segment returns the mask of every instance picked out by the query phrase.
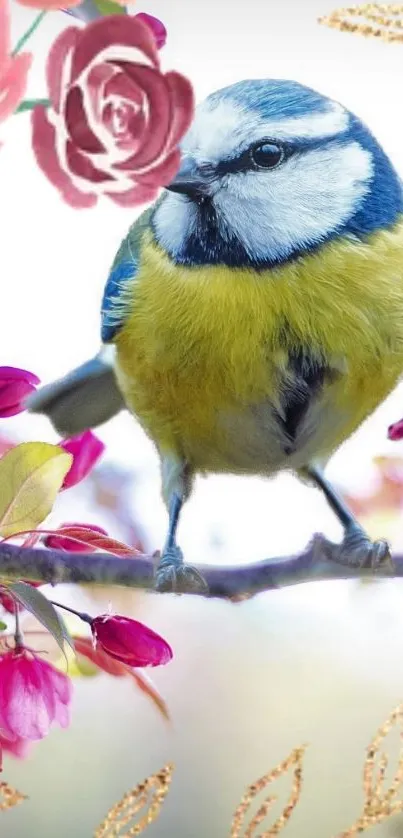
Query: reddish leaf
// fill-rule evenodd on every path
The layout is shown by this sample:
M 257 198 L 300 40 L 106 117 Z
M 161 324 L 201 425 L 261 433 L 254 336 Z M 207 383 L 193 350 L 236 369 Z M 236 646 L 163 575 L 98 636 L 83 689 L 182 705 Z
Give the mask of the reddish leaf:
M 167 704 L 157 690 L 150 678 L 143 673 L 127 667 L 127 674 L 131 676 L 135 681 L 140 690 L 151 699 L 166 720 L 169 721 L 170 717 Z
M 75 526 L 69 527 L 65 527 L 52 533 L 52 540 L 59 537 L 61 539 L 70 538 L 88 546 L 88 552 L 100 550 L 122 557 L 132 557 L 142 555 L 138 550 L 108 536 L 98 533 L 93 530 Z
M 131 667 L 112 658 L 99 647 L 96 650 L 93 645 L 92 639 L 88 638 L 75 636 L 73 639 L 74 646 L 77 654 L 87 658 L 105 672 L 110 675 L 116 677 L 130 676 L 135 682 L 137 686 L 145 695 L 149 697 L 166 720 L 170 719 L 169 713 L 166 703 L 155 687 L 150 678 L 143 673 L 136 670 Z
M 127 673 L 127 669 L 126 665 L 115 660 L 99 648 L 95 649 L 93 644 L 92 639 L 83 637 L 74 636 L 73 639 L 74 648 L 77 653 L 87 658 L 101 669 L 110 675 L 116 677 L 124 677 Z

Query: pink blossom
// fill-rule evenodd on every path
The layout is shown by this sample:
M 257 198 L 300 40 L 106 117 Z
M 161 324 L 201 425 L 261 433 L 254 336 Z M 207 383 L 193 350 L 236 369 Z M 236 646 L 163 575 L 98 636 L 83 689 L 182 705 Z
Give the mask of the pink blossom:
M 23 53 L 13 56 L 11 55 L 10 32 L 10 17 L 8 0 L 0 0 L 0 122 L 6 119 L 14 112 L 24 96 L 27 84 L 27 78 L 33 56 L 29 53 Z
M 0 368 L 0 418 L 6 418 L 12 416 L 24 411 L 24 401 L 35 389 L 39 382 L 39 378 L 32 373 L 22 369 L 4 366 Z M 0 109 L 1 107 L 1 89 L 0 91 Z
M 60 672 L 47 662 L 37 657 L 23 646 L 18 646 L 14 649 L 8 651 L 0 657 L 0 732 L 2 737 L 16 743 L 16 740 L 34 740 L 41 739 L 47 735 L 52 723 L 57 722 L 62 728 L 69 724 L 69 707 L 72 691 L 71 683 L 67 676 Z
M 102 650 L 115 659 L 130 666 L 137 667 L 157 666 L 168 663 L 173 657 L 172 649 L 162 637 L 140 622 L 123 616 L 103 614 L 92 620 L 91 627 L 96 647 L 100 646 Z
M 179 143 L 191 123 L 194 107 L 193 89 L 189 81 L 177 72 L 161 73 L 156 41 L 150 26 L 136 16 L 111 15 L 89 22 L 84 28 L 69 27 L 58 36 L 49 54 L 47 64 L 47 81 L 52 108 L 37 106 L 32 112 L 33 148 L 39 166 L 67 203 L 76 208 L 93 207 L 102 193 L 125 208 L 154 200 L 160 187 L 169 183 L 177 173 L 180 163 Z
M 138 13 L 135 17 L 139 19 L 149 26 L 153 33 L 156 43 L 158 49 L 161 49 L 165 45 L 167 38 L 167 30 L 162 21 L 155 17 L 149 14 L 145 13 Z
M 58 531 L 54 534 L 49 535 L 44 538 L 44 542 L 47 547 L 72 552 L 79 552 L 88 553 L 92 548 L 86 543 L 79 543 L 80 535 L 80 530 L 84 530 L 83 536 L 88 531 L 107 536 L 107 531 L 103 528 L 94 524 L 72 523 L 65 523 L 60 526 Z M 76 538 L 67 537 L 67 535 L 63 537 L 63 529 L 72 529 L 76 531 Z
M 69 453 L 73 455 L 73 462 L 70 469 L 66 475 L 63 484 L 64 489 L 72 487 L 85 478 L 90 472 L 106 448 L 102 442 L 92 431 L 89 430 L 70 438 L 60 443 L 59 446 Z

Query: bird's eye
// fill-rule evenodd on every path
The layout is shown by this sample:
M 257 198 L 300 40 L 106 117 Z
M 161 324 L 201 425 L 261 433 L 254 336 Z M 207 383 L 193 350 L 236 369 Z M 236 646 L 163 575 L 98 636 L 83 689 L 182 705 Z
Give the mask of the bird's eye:
M 255 167 L 262 169 L 271 169 L 276 167 L 284 160 L 284 150 L 279 146 L 273 143 L 266 142 L 255 146 L 250 149 L 250 157 Z

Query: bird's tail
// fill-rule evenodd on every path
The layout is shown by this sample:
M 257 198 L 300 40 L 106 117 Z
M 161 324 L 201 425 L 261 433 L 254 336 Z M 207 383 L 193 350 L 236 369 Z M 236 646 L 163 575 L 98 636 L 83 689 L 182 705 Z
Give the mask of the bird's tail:
M 105 347 L 93 358 L 58 380 L 41 388 L 27 399 L 25 407 L 32 413 L 47 415 L 57 432 L 64 436 L 75 435 L 106 422 L 126 406 L 124 402 L 116 381 L 113 366 L 113 357 L 114 347 Z

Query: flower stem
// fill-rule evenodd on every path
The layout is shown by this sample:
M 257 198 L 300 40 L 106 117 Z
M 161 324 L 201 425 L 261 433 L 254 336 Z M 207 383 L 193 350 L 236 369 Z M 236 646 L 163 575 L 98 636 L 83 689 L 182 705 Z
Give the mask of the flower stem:
M 20 607 L 19 603 L 15 600 L 15 629 L 14 633 L 15 645 L 17 647 L 23 645 L 23 636 L 20 625 Z
M 49 107 L 51 103 L 49 99 L 43 98 L 37 99 L 28 99 L 21 102 L 14 112 L 15 114 L 20 113 L 34 109 L 38 105 L 42 105 L 46 107 Z
M 28 40 L 38 27 L 42 21 L 47 12 L 46 8 L 38 14 L 31 25 L 26 31 L 20 39 L 12 52 L 13 56 L 17 54 L 22 48 Z
M 90 615 L 84 612 L 79 612 L 72 608 L 54 601 L 50 601 L 52 605 L 56 607 L 61 608 L 73 614 L 78 617 L 85 622 L 92 624 L 93 619 Z

